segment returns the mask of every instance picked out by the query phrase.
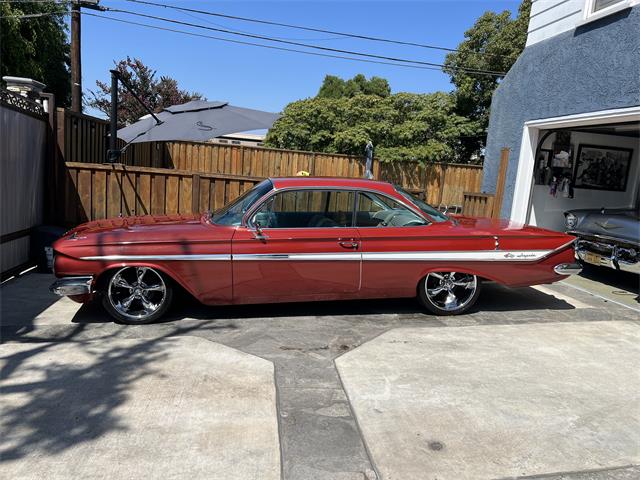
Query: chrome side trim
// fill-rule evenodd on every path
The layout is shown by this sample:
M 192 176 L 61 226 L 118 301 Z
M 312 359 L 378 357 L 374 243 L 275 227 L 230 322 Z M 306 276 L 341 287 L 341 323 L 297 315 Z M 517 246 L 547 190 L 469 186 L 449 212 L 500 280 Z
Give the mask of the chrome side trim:
M 515 262 L 526 261 L 538 261 L 552 254 L 555 250 L 506 251 L 502 250 L 483 250 L 481 251 L 439 251 L 417 252 L 382 252 L 344 253 L 279 253 L 237 254 L 231 255 L 219 254 L 203 255 L 199 254 L 189 255 L 113 255 L 81 257 L 82 260 L 115 261 L 262 261 L 276 261 L 280 260 L 291 261 L 402 261 L 511 261 Z
M 524 251 L 443 251 L 421 252 L 375 252 L 353 253 L 301 253 L 289 254 L 285 253 L 275 254 L 233 254 L 233 260 L 242 261 L 269 261 L 273 260 L 298 261 L 357 261 L 361 259 L 365 261 L 535 261 L 545 257 L 552 251 L 548 250 Z
M 359 253 L 301 253 L 289 254 L 283 253 L 281 254 L 235 254 L 232 256 L 233 260 L 242 261 L 270 261 L 274 260 L 299 261 L 360 261 L 363 255 Z
M 192 255 L 114 255 L 94 256 L 80 257 L 81 260 L 117 261 L 231 261 L 231 255 L 225 254 L 194 254 Z
M 91 294 L 91 286 L 93 282 L 93 276 L 75 276 L 73 277 L 64 277 L 57 280 L 50 286 L 50 291 L 55 294 L 62 296 Z
M 420 252 L 385 252 L 377 253 L 371 252 L 363 253 L 363 260 L 376 261 L 465 261 L 536 261 L 545 257 L 554 251 L 550 250 L 512 251 L 488 250 L 481 251 L 442 251 Z
M 582 267 L 578 264 L 574 263 L 568 264 L 570 263 L 565 263 L 554 266 L 554 272 L 559 275 L 569 275 L 578 274 L 582 271 Z

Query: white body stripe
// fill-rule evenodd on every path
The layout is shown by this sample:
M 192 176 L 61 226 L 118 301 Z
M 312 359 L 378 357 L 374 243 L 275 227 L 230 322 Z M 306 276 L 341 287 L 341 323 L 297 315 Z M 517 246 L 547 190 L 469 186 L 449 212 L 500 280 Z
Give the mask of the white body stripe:
M 231 261 L 231 255 L 223 254 L 193 254 L 191 255 L 116 255 L 94 256 L 81 257 L 82 260 L 93 260 L 116 261 L 123 261 L 127 260 L 132 261 L 146 260 L 167 261 Z
M 363 253 L 363 260 L 376 261 L 535 261 L 545 257 L 553 251 L 551 250 L 512 251 L 491 250 L 487 251 L 441 251 L 419 252 L 367 252 Z
M 239 254 L 231 256 L 233 260 L 244 261 L 282 260 L 295 261 L 360 261 L 363 255 L 359 253 L 302 253 L 286 254 L 282 254 Z
M 352 253 L 288 253 L 243 254 L 227 255 L 223 254 L 163 255 L 113 255 L 81 257 L 82 260 L 122 261 L 227 261 L 235 260 L 240 261 L 376 261 L 504 261 L 515 262 L 539 260 L 554 252 L 553 250 L 508 251 L 496 250 L 484 250 L 482 251 L 440 251 L 418 252 L 374 252 Z

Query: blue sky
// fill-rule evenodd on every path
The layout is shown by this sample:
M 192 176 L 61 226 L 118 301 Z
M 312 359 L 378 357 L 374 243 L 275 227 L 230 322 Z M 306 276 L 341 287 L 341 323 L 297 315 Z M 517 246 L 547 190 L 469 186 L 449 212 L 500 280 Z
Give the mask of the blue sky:
M 235 105 L 271 111 L 281 111 L 288 102 L 315 95 L 325 75 L 330 74 L 349 78 L 359 73 L 381 76 L 389 80 L 393 92 L 403 91 L 421 93 L 452 89 L 448 76 L 439 71 L 412 69 L 303 55 L 204 39 L 117 23 L 84 15 L 82 29 L 83 90 L 95 90 L 95 80 L 107 81 L 114 61 L 130 56 L 138 58 L 161 74 L 177 79 L 181 88 L 202 93 L 210 100 L 226 100 Z M 519 1 L 454 0 L 440 1 L 341 1 L 335 0 L 313 1 L 296 0 L 282 1 L 206 1 L 154 0 L 159 3 L 166 3 L 222 13 L 360 34 L 431 44 L 453 48 L 463 39 L 464 33 L 485 10 L 517 12 Z M 121 0 L 101 0 L 101 5 L 183 20 L 189 22 L 283 38 L 330 47 L 439 63 L 444 60 L 445 52 L 333 36 L 319 33 L 260 25 L 136 4 Z M 190 28 L 110 12 L 111 17 L 184 29 Z M 215 32 L 190 29 L 203 34 L 235 37 Z

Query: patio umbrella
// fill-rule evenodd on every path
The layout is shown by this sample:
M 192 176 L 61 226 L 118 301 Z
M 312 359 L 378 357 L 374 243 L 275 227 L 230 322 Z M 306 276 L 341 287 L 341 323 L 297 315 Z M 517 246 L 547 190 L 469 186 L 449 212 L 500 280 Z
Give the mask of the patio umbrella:
M 279 118 L 279 114 L 231 106 L 227 102 L 196 100 L 181 105 L 177 105 L 166 108 L 155 116 L 160 123 L 150 115 L 143 117 L 138 121 L 117 131 L 117 137 L 129 143 L 136 143 L 156 141 L 206 141 L 210 139 L 228 134 L 260 129 L 268 129 Z

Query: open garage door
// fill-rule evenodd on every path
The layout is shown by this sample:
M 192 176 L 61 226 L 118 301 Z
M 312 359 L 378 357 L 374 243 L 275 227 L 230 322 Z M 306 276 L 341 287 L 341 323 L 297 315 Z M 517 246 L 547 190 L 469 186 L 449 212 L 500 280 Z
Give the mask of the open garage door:
M 619 123 L 581 126 L 566 129 L 540 129 L 533 168 L 533 183 L 528 210 L 528 223 L 542 227 L 560 231 L 566 230 L 565 213 L 569 211 L 596 210 L 638 210 L 640 179 L 640 122 Z M 609 230 L 619 230 L 623 227 L 613 227 Z M 608 232 L 604 226 L 602 234 Z M 636 237 L 640 234 L 637 230 Z
M 640 293 L 638 277 L 640 273 L 640 106 L 626 109 L 531 121 L 525 124 L 511 212 L 511 220 L 559 231 L 567 231 L 578 238 L 576 245 L 577 254 L 585 268 L 582 274 L 566 281 L 576 287 L 637 309 L 640 305 Z

